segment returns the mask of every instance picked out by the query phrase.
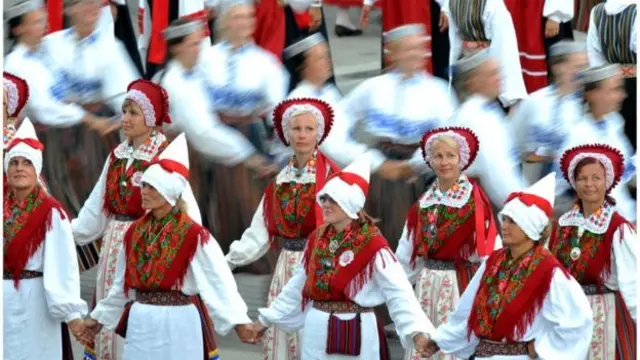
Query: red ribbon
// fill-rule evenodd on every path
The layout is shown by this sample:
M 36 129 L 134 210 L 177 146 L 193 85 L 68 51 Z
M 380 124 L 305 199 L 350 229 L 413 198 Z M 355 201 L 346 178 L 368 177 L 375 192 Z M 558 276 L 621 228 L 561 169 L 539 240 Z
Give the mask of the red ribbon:
M 152 11 L 152 19 L 150 41 L 148 61 L 152 63 L 157 64 L 161 64 L 164 62 L 166 54 L 166 44 L 162 32 L 169 26 L 169 0 L 154 0 Z
M 181 175 L 188 180 L 189 178 L 189 169 L 179 162 L 173 160 L 167 159 L 163 159 L 159 160 L 152 161 L 152 164 L 157 164 L 161 166 L 165 171 L 172 173 L 177 173 Z
M 12 148 L 20 143 L 24 143 L 29 146 L 36 150 L 42 151 L 44 150 L 44 146 L 40 141 L 36 139 L 26 138 L 14 138 L 10 144 L 7 149 L 7 151 L 11 150 Z
M 553 208 L 548 200 L 536 195 L 519 192 L 514 192 L 509 195 L 505 203 L 517 198 L 518 199 L 527 206 L 535 206 L 542 210 L 550 219 L 553 214 Z
M 338 177 L 346 183 L 350 185 L 356 185 L 361 188 L 365 196 L 368 194 L 369 187 L 369 183 L 362 178 L 358 175 L 352 173 L 346 172 L 341 172 L 335 174 L 331 176 L 329 180 L 335 177 Z
M 62 30 L 63 26 L 63 0 L 47 0 L 48 24 L 48 32 L 51 33 L 57 31 Z

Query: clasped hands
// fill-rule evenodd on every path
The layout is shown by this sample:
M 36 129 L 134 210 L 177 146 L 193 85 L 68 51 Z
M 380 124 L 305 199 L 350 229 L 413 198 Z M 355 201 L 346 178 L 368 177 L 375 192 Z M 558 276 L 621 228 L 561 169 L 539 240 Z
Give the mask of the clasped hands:
M 72 334 L 77 341 L 83 345 L 86 346 L 94 342 L 95 337 L 101 330 L 103 326 L 97 321 L 89 317 L 84 320 L 80 319 L 76 319 L 69 322 L 68 326 Z
M 419 334 L 415 336 L 414 335 L 413 339 L 415 350 L 424 358 L 429 358 L 439 351 L 439 348 L 434 340 L 431 339 L 429 335 L 423 334 Z
M 236 325 L 234 329 L 236 333 L 242 342 L 249 344 L 257 344 L 261 343 L 265 332 L 266 332 L 267 328 L 258 322 L 250 324 L 244 324 Z

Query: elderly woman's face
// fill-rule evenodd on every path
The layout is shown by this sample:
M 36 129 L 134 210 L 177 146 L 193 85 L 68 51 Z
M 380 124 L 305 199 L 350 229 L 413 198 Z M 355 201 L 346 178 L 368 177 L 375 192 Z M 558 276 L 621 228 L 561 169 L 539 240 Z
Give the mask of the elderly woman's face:
M 325 223 L 330 224 L 336 224 L 344 221 L 350 218 L 342 209 L 332 198 L 327 195 L 323 195 L 320 199 L 320 202 L 324 220 Z
M 34 187 L 37 183 L 37 177 L 35 168 L 33 164 L 28 158 L 17 156 L 10 160 L 7 172 L 7 180 L 10 187 L 15 190 L 25 190 Z
M 458 148 L 451 145 L 443 141 L 435 141 L 432 147 L 433 156 L 431 160 L 431 165 L 433 168 L 440 181 L 449 182 L 456 181 L 460 175 L 460 158 Z
M 507 216 L 502 215 L 501 222 L 501 227 L 502 241 L 504 246 L 506 247 L 519 245 L 528 240 L 527 236 L 522 230 L 514 221 L 513 219 Z
M 143 183 L 141 189 L 142 208 L 150 211 L 158 209 L 169 204 L 167 200 L 152 186 L 146 183 Z
M 576 177 L 576 191 L 579 199 L 584 202 L 593 203 L 604 202 L 606 193 L 606 180 L 604 167 L 598 162 L 593 163 L 582 166 L 579 170 Z
M 291 146 L 295 153 L 308 154 L 314 151 L 317 145 L 317 137 L 318 131 L 316 118 L 310 113 L 304 113 L 291 118 L 290 121 L 288 131 L 288 135 Z
M 130 139 L 137 138 L 149 133 L 153 130 L 146 125 L 143 112 L 140 106 L 133 101 L 128 99 L 124 102 L 122 110 L 123 114 L 123 119 L 122 128 L 125 135 Z

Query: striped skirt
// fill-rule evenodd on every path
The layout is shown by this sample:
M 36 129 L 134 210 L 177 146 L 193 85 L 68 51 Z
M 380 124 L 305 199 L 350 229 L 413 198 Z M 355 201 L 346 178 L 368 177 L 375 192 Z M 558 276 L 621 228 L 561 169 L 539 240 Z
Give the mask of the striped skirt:
M 417 299 L 426 315 L 436 328 L 440 325 L 447 322 L 447 315 L 456 308 L 459 299 L 464 290 L 479 267 L 479 263 L 466 263 L 463 271 L 449 270 L 434 270 L 425 267 L 419 274 L 415 286 L 415 292 Z M 424 358 L 412 348 L 411 350 L 405 352 L 404 360 L 420 360 Z M 457 358 L 452 355 L 446 355 L 440 352 L 430 358 L 433 360 L 454 360 Z
M 288 333 L 273 327 L 268 329 L 264 337 L 264 360 L 300 360 L 300 333 Z M 277 261 L 271 284 L 268 295 L 268 306 L 272 303 L 292 276 L 297 265 L 302 262 L 303 251 L 291 251 L 282 249 Z
M 594 330 L 588 358 L 590 360 L 627 360 L 636 359 L 636 326 L 619 292 L 599 295 L 589 295 L 588 298 L 592 308 L 594 324 Z

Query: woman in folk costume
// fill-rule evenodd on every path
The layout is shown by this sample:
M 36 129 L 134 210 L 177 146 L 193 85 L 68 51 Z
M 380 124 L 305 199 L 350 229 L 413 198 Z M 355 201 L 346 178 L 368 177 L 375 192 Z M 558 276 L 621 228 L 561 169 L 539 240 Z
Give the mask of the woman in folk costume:
M 561 39 L 573 39 L 573 31 L 571 23 L 574 13 L 573 0 L 503 0 L 512 18 L 517 39 L 517 44 L 520 55 L 520 63 L 527 92 L 531 93 L 547 86 L 549 75 L 549 47 Z
M 43 144 L 39 142 L 31 122 L 25 118 L 5 152 L 4 166 L 8 188 L 4 195 L 3 222 L 3 343 L 4 347 L 3 358 L 9 360 L 42 359 L 73 359 L 67 324 L 75 336 L 80 336 L 84 330 L 82 318 L 87 312 L 87 305 L 80 297 L 80 281 L 78 265 L 69 220 L 61 204 L 53 198 L 39 182 L 38 177 L 42 169 L 42 154 Z
M 267 160 L 268 147 L 266 125 L 265 121 L 279 102 L 285 99 L 289 83 L 289 76 L 279 60 L 253 42 L 252 36 L 255 26 L 254 4 L 250 0 L 229 0 L 223 2 L 216 22 L 221 35 L 222 41 L 204 51 L 201 67 L 204 73 L 204 83 L 208 96 L 208 105 L 216 114 L 222 123 L 242 138 L 243 155 L 249 160 L 248 166 L 241 166 L 240 162 L 235 162 L 235 166 L 214 165 L 209 168 L 206 178 L 208 182 L 215 184 L 215 191 L 210 191 L 205 194 L 209 208 L 205 210 L 207 223 L 215 232 L 216 237 L 225 241 L 238 238 L 250 223 L 255 209 L 268 182 L 262 179 L 257 179 L 249 170 L 255 168 L 260 178 L 266 178 L 277 173 L 278 168 Z M 270 273 L 273 269 L 262 262 L 252 265 L 252 270 L 263 273 Z M 238 201 L 238 193 L 242 193 L 242 200 Z
M 518 49 L 518 44 L 512 18 L 503 0 L 479 0 L 475 1 L 461 0 L 449 0 L 447 12 L 450 16 L 449 26 L 450 52 L 449 60 L 451 66 L 455 65 L 461 55 L 480 48 L 488 48 L 491 56 L 499 61 L 500 71 L 504 79 L 501 88 L 499 99 L 504 108 L 509 108 L 528 95 L 525 87 Z
M 125 234 L 123 247 L 118 250 L 115 282 L 107 297 L 99 302 L 84 323 L 93 334 L 103 327 L 116 331 L 127 338 L 122 359 L 129 360 L 219 359 L 214 337 L 214 330 L 224 336 L 234 328 L 241 340 L 254 343 L 254 326 L 247 315 L 247 308 L 238 291 L 231 272 L 224 261 L 224 256 L 214 237 L 184 210 L 182 196 L 188 188 L 189 164 L 186 137 L 181 133 L 144 172 L 140 181 L 143 208 L 149 212 L 134 223 Z
M 576 75 L 580 71 L 585 69 L 588 65 L 585 43 L 575 41 L 561 41 L 551 46 L 549 52 L 553 82 L 548 86 L 535 92 L 521 102 L 512 116 L 516 143 L 532 177 L 529 182 L 534 182 L 541 178 L 548 173 L 559 156 L 564 144 L 568 139 L 572 126 L 581 120 L 584 112 L 582 100 L 578 93 L 581 87 L 581 83 Z
M 587 38 L 587 47 L 590 66 L 601 66 L 607 64 L 620 64 L 624 80 L 624 86 L 628 96 L 622 104 L 621 113 L 625 120 L 625 132 L 636 149 L 637 107 L 637 27 L 638 20 L 637 15 L 638 1 L 628 0 L 610 0 L 605 3 L 597 5 L 592 9 Z
M 556 174 L 552 173 L 522 192 L 513 193 L 499 215 L 504 248 L 493 252 L 477 271 L 461 298 L 454 312 L 450 313 L 446 323 L 439 326 L 430 345 L 430 349 L 465 358 L 475 355 L 475 359 L 554 359 L 583 360 L 586 356 L 593 330 L 592 313 L 587 299 L 578 284 L 544 245 L 549 233 L 549 222 L 552 215 Z
M 226 259 L 231 269 L 249 264 L 265 255 L 271 247 L 275 245 L 281 248 L 268 296 L 268 306 L 278 296 L 285 285 L 293 276 L 295 268 L 301 263 L 304 248 L 309 234 L 323 223 L 322 211 L 316 203 L 316 196 L 324 186 L 329 175 L 339 171 L 338 167 L 316 148 L 326 139 L 333 124 L 333 112 L 330 105 L 320 100 L 307 98 L 285 100 L 274 109 L 274 122 L 278 136 L 283 143 L 293 149 L 294 154 L 290 159 L 288 164 L 268 186 L 249 227 L 238 241 L 231 243 Z M 269 328 L 264 339 L 265 359 L 281 359 L 296 360 L 300 358 L 300 346 L 298 333 L 286 333 L 276 328 Z
M 27 103 L 30 94 L 28 84 L 24 79 L 7 72 L 3 72 L 3 149 L 6 150 L 8 146 L 14 138 L 19 115 Z
M 625 121 L 618 112 L 621 104 L 626 95 L 624 89 L 620 66 L 616 64 L 612 64 L 583 70 L 579 75 L 584 91 L 584 99 L 587 105 L 587 110 L 580 122 L 573 127 L 570 136 L 563 150 L 576 146 L 597 143 L 603 143 L 620 150 L 625 159 L 624 172 L 618 184 L 611 190 L 611 194 L 617 201 L 616 210 L 629 221 L 636 222 L 637 218 L 636 202 L 628 186 L 636 172 L 634 157 L 637 152 L 633 150 L 633 146 L 625 134 L 624 129 Z M 558 193 L 561 194 L 570 188 L 570 184 L 561 179 L 558 183 Z M 570 209 L 566 208 L 563 213 Z
M 164 89 L 157 85 L 145 80 L 136 80 L 130 84 L 122 107 L 124 115 L 122 123 L 123 132 L 127 139 L 113 150 L 108 156 L 99 179 L 79 213 L 77 218 L 72 221 L 73 236 L 78 245 L 84 245 L 102 238 L 95 294 L 96 302 L 106 297 L 115 279 L 117 254 L 122 245 L 124 236 L 130 225 L 146 213 L 141 203 L 140 183 L 144 171 L 168 144 L 166 137 L 158 129 L 163 123 L 170 122 L 168 97 Z M 120 359 L 124 340 L 110 331 L 105 331 L 97 337 L 95 348 L 99 359 Z M 195 222 L 201 221 L 198 207 L 190 188 L 188 187 L 184 198 L 188 205 L 188 210 Z
M 383 326 L 373 311 L 373 307 L 386 303 L 403 346 L 407 348 L 414 346 L 422 350 L 434 329 L 412 294 L 412 290 L 400 265 L 374 222 L 363 210 L 369 185 L 370 163 L 369 155 L 365 155 L 339 173 L 334 174 L 314 199 L 320 203 L 325 224 L 310 233 L 301 265 L 297 267 L 293 276 L 268 308 L 259 309 L 259 321 L 263 327 L 275 326 L 284 331 L 297 331 L 303 329 L 301 360 L 326 359 L 390 359 Z
M 491 205 L 477 182 L 462 174 L 474 161 L 479 151 L 479 141 L 473 132 L 464 128 L 447 127 L 432 130 L 426 133 L 422 141 L 425 161 L 434 169 L 437 179 L 409 211 L 402 236 L 395 254 L 405 271 L 410 282 L 415 285 L 415 294 L 426 315 L 436 327 L 446 321 L 447 314 L 455 308 L 459 299 L 482 260 L 496 248 L 501 248 L 500 241 L 496 241 L 497 232 Z M 421 358 L 415 351 L 408 351 L 404 357 L 408 360 Z M 454 357 L 442 354 L 439 359 L 454 359 Z
M 447 37 L 448 18 L 446 4 L 447 0 L 381 0 L 379 2 L 382 12 L 382 35 L 384 39 L 384 33 L 406 24 L 421 24 L 425 29 L 427 36 L 424 44 L 427 55 L 425 63 L 425 71 L 446 80 L 448 76 L 446 69 L 449 63 L 448 59 L 449 45 Z M 364 0 L 361 15 L 361 27 L 365 28 L 368 24 L 371 9 L 378 0 Z M 390 64 L 382 48 L 382 69 L 387 68 Z
M 422 180 L 412 187 L 396 181 L 413 174 L 414 169 L 424 166 L 419 145 L 422 137 L 426 131 L 444 125 L 452 115 L 457 104 L 456 97 L 449 93 L 445 81 L 431 76 L 424 71 L 425 52 L 424 47 L 425 28 L 418 23 L 399 27 L 385 34 L 385 45 L 393 64 L 393 70 L 365 81 L 357 87 L 341 101 L 340 105 L 346 114 L 344 124 L 336 128 L 332 135 L 344 140 L 345 143 L 356 141 L 363 145 L 361 152 L 352 152 L 349 156 L 355 157 L 366 151 L 372 155 L 371 171 L 376 172 L 381 176 L 374 178 L 372 185 L 372 199 L 368 206 L 374 216 L 380 217 L 383 222 L 381 229 L 386 238 L 399 239 L 401 234 L 403 221 L 407 211 L 425 189 Z M 395 206 L 390 206 L 388 199 L 393 199 Z
M 590 302 L 594 316 L 594 326 L 588 359 L 630 359 L 636 356 L 636 318 L 637 301 L 636 296 L 637 278 L 634 272 L 637 268 L 637 237 L 635 228 L 621 215 L 615 210 L 615 200 L 608 195 L 610 191 L 622 177 L 624 165 L 624 157 L 619 151 L 607 145 L 595 144 L 575 147 L 566 151 L 560 161 L 563 174 L 577 193 L 578 200 L 573 209 L 561 216 L 553 232 L 549 246 L 550 250 L 581 285 Z

